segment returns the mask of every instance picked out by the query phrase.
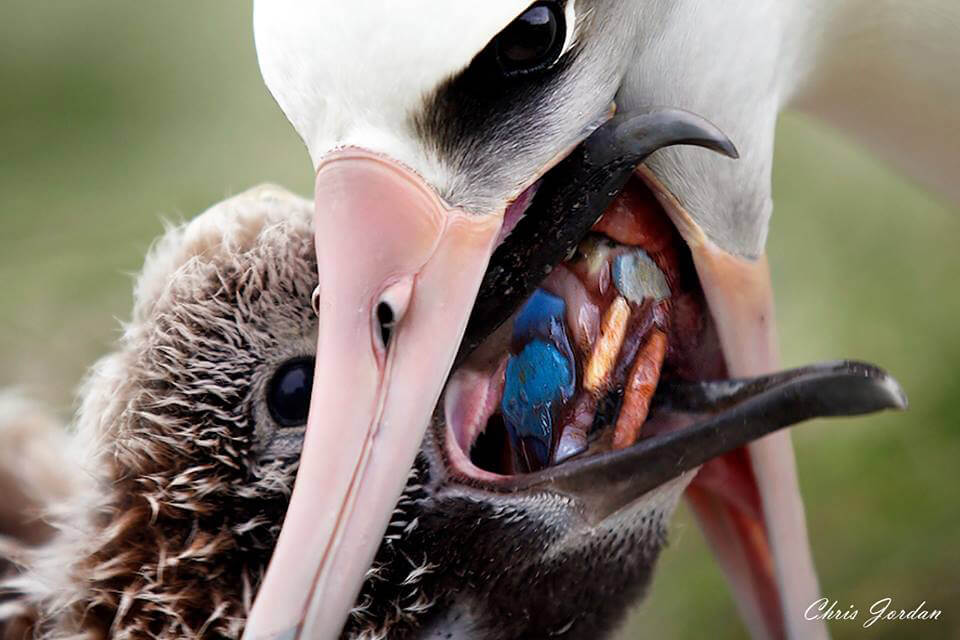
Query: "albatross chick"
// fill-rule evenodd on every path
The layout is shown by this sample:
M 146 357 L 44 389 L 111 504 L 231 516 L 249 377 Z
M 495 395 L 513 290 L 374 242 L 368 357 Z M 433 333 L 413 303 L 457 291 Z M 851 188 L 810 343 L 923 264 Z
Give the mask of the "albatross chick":
M 151 251 L 136 285 L 134 310 L 115 351 L 95 365 L 86 383 L 72 438 L 58 465 L 77 478 L 68 497 L 49 501 L 54 536 L 8 555 L 20 568 L 0 584 L 0 637 L 115 639 L 240 638 L 278 537 L 297 471 L 310 401 L 318 327 L 312 298 L 318 282 L 311 202 L 266 185 L 221 203 L 186 225 L 170 229 Z M 633 327 L 617 348 L 620 360 L 634 352 L 642 365 L 610 361 L 597 372 L 626 386 L 622 410 L 577 388 L 579 351 L 587 353 L 598 328 L 589 320 L 566 336 L 568 308 L 558 295 L 540 292 L 456 371 L 438 407 L 341 636 L 355 639 L 473 638 L 479 640 L 607 637 L 649 584 L 672 511 L 699 464 L 776 429 L 819 415 L 844 415 L 902 406 L 905 400 L 895 382 L 875 367 L 858 363 L 831 363 L 749 380 L 685 381 L 668 377 L 655 386 L 643 372 L 676 359 L 656 345 L 656 330 L 646 343 L 630 344 L 648 331 Z M 644 294 L 627 313 L 659 328 L 659 295 Z M 596 281 L 610 299 L 628 288 L 631 265 L 621 264 L 616 275 Z M 554 273 L 597 274 L 591 249 Z M 547 442 L 537 429 L 566 415 L 576 429 Z M 529 468 L 511 471 L 514 443 L 490 441 L 498 435 L 514 439 Z M 578 295 L 587 290 L 568 279 L 554 293 Z M 475 375 L 505 357 L 509 362 L 489 378 Z M 590 421 L 580 422 L 575 396 L 581 399 Z M 504 409 L 498 432 L 495 407 Z

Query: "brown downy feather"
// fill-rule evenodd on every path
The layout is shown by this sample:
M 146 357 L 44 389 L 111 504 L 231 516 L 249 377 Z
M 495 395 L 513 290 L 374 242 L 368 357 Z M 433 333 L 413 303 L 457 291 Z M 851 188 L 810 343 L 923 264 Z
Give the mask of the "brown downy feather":
M 58 420 L 42 407 L 15 390 L 0 391 L 0 580 L 13 576 L 34 548 L 50 541 L 56 531 L 47 520 L 59 504 L 68 503 L 78 495 L 83 479 L 68 462 L 66 433 Z M 10 594 L 0 593 L 0 638 L 22 638 L 32 624 L 36 611 Z M 1 620 L 15 617 L 19 622 L 5 625 Z
M 289 500 L 304 427 L 278 427 L 265 403 L 270 379 L 287 363 L 302 365 L 315 354 L 317 325 L 310 301 L 317 282 L 310 203 L 274 187 L 262 187 L 218 205 L 186 225 L 169 230 L 150 253 L 136 287 L 134 312 L 115 351 L 95 365 L 82 393 L 83 401 L 60 466 L 78 477 L 69 495 L 44 507 L 56 534 L 38 547 L 8 549 L 20 572 L 0 582 L 0 636 L 3 640 L 239 638 L 271 553 Z M 353 640 L 406 640 L 439 631 L 448 636 L 510 639 L 606 637 L 643 593 L 665 539 L 665 523 L 686 483 L 676 480 L 646 495 L 640 506 L 597 524 L 587 523 L 573 498 L 552 492 L 507 494 L 479 491 L 447 481 L 441 422 L 428 430 L 414 467 L 342 635 Z
M 84 387 L 73 436 L 60 467 L 82 475 L 84 484 L 48 512 L 57 534 L 35 549 L 8 548 L 21 570 L 0 585 L 0 630 L 6 618 L 6 638 L 238 638 L 278 532 L 295 475 L 296 459 L 272 453 L 270 445 L 280 428 L 272 423 L 262 401 L 263 390 L 275 368 L 289 359 L 314 354 L 316 325 L 309 301 L 316 284 L 310 203 L 276 187 L 263 186 L 220 204 L 185 225 L 169 229 L 149 254 L 135 290 L 135 309 L 115 351 L 95 365 Z M 43 542 L 31 532 L 25 542 Z
M 0 391 L 0 497 L 0 539 L 9 544 L 32 546 L 48 541 L 55 530 L 44 520 L 45 512 L 56 503 L 68 499 L 73 495 L 78 478 L 71 468 L 65 464 L 66 438 L 63 427 L 56 418 L 38 404 L 14 390 Z

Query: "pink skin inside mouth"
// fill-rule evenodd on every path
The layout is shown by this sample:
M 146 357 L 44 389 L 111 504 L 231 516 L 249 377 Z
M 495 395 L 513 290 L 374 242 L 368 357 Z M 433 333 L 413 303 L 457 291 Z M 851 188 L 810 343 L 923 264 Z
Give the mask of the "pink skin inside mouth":
M 541 180 L 537 180 L 517 196 L 507 207 L 504 214 L 504 218 L 502 226 L 495 244 L 499 246 L 512 231 L 516 225 L 522 218 L 526 210 L 532 201 L 541 183 Z

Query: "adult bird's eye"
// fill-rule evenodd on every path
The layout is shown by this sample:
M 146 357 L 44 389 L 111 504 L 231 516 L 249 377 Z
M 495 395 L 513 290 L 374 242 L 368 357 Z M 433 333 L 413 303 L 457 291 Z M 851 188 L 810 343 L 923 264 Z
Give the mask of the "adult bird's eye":
M 563 9 L 557 2 L 536 2 L 495 37 L 494 44 L 496 58 L 504 75 L 511 77 L 542 70 L 553 64 L 561 53 L 566 35 L 566 24 Z
M 271 416 L 280 427 L 296 427 L 305 425 L 309 409 L 314 369 L 314 358 L 299 358 L 285 363 L 281 365 L 268 383 L 267 392 L 267 403 Z

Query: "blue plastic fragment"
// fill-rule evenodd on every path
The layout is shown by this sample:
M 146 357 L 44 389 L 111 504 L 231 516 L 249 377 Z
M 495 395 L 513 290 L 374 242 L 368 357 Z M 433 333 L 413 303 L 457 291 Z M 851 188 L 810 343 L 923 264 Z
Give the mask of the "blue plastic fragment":
M 520 453 L 524 463 L 531 471 L 549 465 L 554 425 L 561 407 L 572 397 L 575 387 L 575 373 L 572 360 L 555 346 L 540 339 L 529 341 L 518 355 L 511 356 L 506 367 L 504 392 L 501 401 L 501 411 L 515 450 Z
M 561 340 L 565 340 L 565 332 L 563 326 L 563 321 L 565 314 L 565 301 L 561 298 L 553 295 L 541 289 L 536 289 L 521 309 L 514 322 L 513 333 L 513 340 L 515 345 L 522 345 L 534 338 L 539 338 L 555 344 Z

